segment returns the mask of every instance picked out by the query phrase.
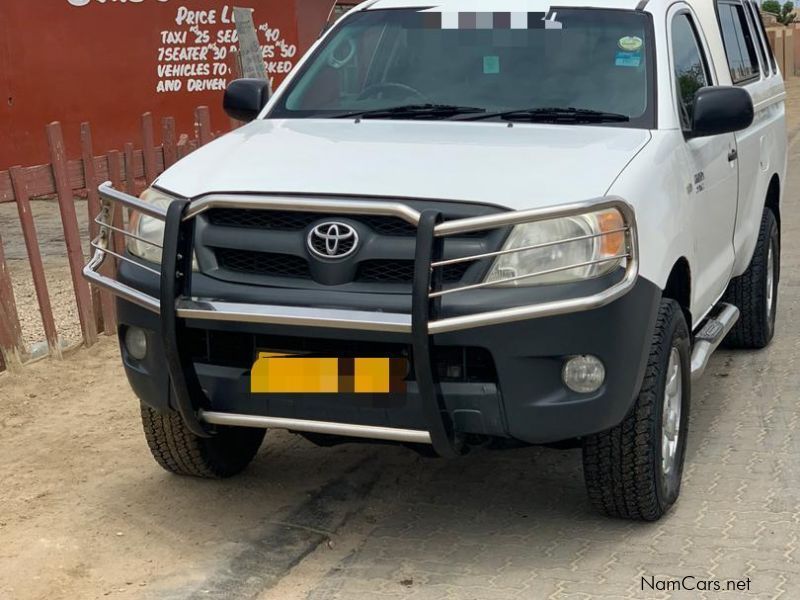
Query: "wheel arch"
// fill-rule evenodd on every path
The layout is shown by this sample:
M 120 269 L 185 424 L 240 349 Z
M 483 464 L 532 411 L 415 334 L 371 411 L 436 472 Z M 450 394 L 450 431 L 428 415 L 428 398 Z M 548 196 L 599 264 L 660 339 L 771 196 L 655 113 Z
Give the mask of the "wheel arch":
M 780 209 L 781 189 L 781 184 L 779 175 L 777 173 L 772 176 L 769 184 L 765 201 L 765 207 L 770 209 L 773 213 L 777 221 L 779 240 L 781 233 L 781 213 Z
M 691 268 L 688 260 L 684 257 L 680 257 L 674 264 L 671 270 L 662 294 L 664 298 L 669 298 L 676 301 L 680 306 L 686 319 L 690 332 L 693 328 L 691 306 L 691 287 L 692 283 L 691 274 Z

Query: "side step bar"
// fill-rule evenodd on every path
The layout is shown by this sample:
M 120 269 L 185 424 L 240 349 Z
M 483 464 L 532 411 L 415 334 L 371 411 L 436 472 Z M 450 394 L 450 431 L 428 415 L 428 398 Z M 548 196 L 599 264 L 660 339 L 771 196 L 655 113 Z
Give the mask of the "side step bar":
M 214 412 L 200 411 L 198 416 L 200 420 L 210 424 L 245 427 L 283 429 L 297 431 L 352 437 L 387 440 L 411 443 L 428 444 L 432 443 L 429 431 L 401 429 L 373 426 L 272 417 Z
M 695 337 L 695 344 L 691 359 L 691 375 L 693 381 L 699 379 L 706 370 L 710 358 L 739 319 L 740 313 L 738 308 L 729 304 L 721 303 L 715 309 Z

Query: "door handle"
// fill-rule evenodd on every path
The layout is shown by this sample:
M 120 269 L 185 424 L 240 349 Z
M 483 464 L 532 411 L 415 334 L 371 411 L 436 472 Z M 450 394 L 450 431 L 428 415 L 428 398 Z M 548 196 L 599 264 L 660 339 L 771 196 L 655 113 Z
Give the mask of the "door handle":
M 738 153 L 737 149 L 731 149 L 728 154 L 728 160 L 729 162 L 733 162 L 737 160 L 738 158 Z

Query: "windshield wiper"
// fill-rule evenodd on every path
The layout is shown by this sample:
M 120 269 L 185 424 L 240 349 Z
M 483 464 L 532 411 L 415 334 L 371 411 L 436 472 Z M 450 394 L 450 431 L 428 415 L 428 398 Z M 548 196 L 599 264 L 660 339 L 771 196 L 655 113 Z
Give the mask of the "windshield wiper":
M 586 109 L 568 107 L 566 108 L 542 108 L 520 109 L 508 111 L 481 114 L 481 115 L 463 120 L 480 120 L 492 118 L 498 118 L 508 121 L 514 121 L 540 123 L 564 123 L 569 124 L 580 123 L 625 122 L 630 121 L 630 117 L 623 114 Z
M 334 116 L 333 118 L 402 119 L 444 119 L 463 114 L 486 113 L 485 109 L 475 107 L 428 103 L 426 104 L 413 104 L 394 107 L 346 113 Z

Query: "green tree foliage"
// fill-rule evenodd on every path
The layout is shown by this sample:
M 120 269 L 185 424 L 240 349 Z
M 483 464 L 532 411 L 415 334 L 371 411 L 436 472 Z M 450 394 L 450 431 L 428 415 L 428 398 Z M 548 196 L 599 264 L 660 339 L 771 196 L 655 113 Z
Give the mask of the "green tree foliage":
M 778 0 L 765 0 L 762 4 L 762 11 L 775 15 L 780 23 L 784 25 L 789 25 L 794 22 L 796 16 L 793 2 L 787 1 L 782 6 Z
M 698 64 L 679 73 L 678 77 L 680 92 L 681 96 L 687 104 L 692 104 L 696 93 L 700 89 L 706 84 L 705 74 L 702 66 Z

